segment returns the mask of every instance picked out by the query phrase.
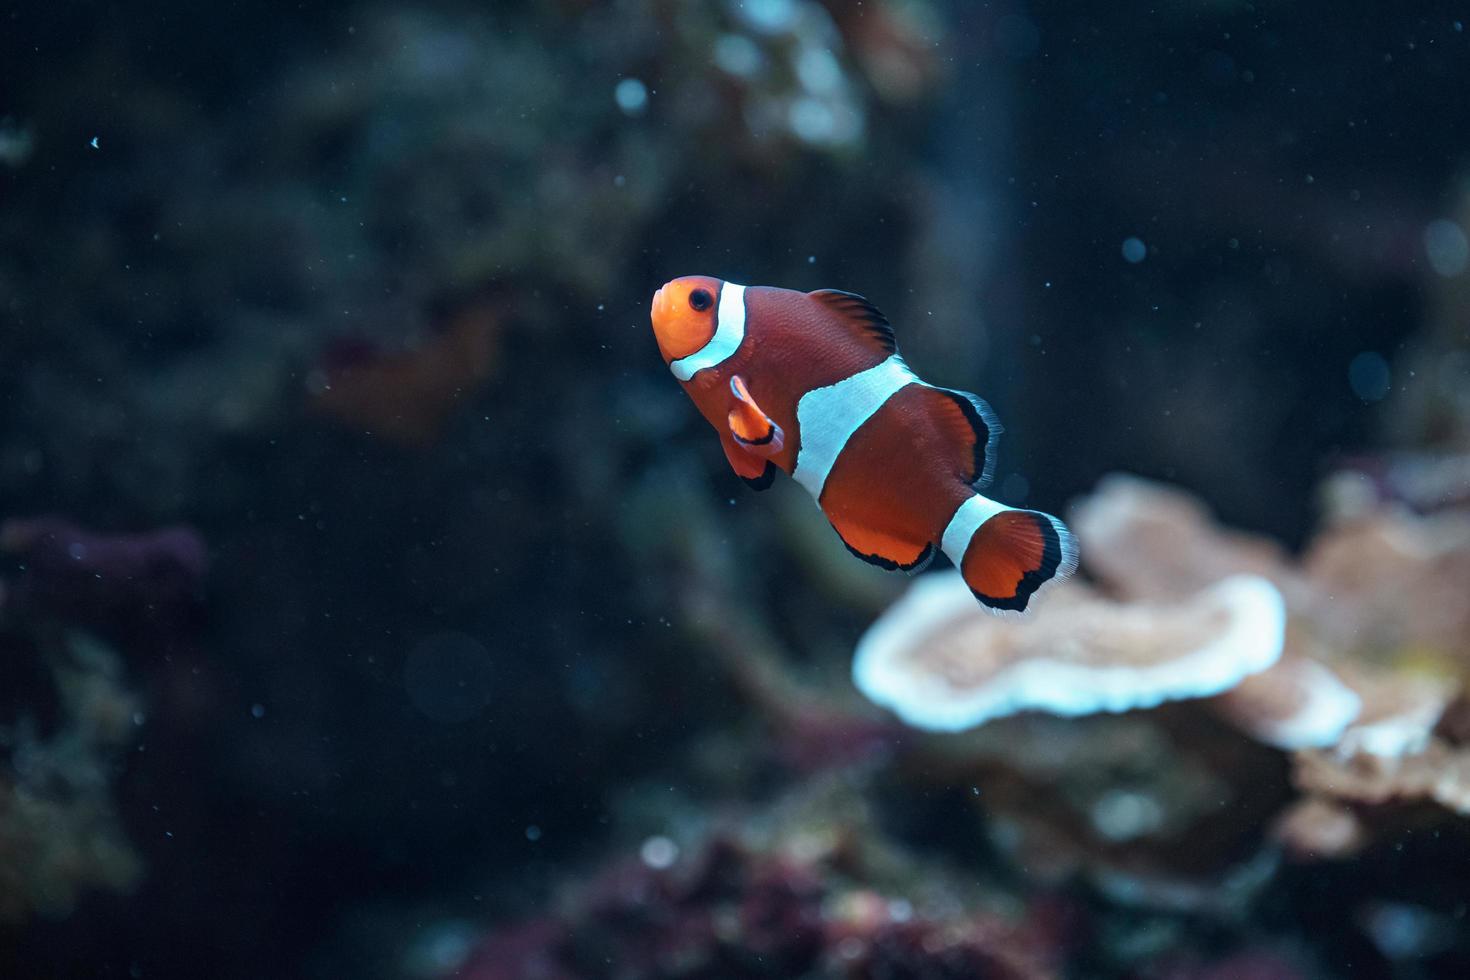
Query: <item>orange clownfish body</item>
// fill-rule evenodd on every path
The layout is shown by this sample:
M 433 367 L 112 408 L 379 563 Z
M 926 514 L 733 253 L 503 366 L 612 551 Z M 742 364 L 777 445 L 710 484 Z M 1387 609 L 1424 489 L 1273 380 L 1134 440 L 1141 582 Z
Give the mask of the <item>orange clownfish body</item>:
M 733 471 L 757 490 L 768 487 L 778 468 L 806 486 L 851 552 L 880 567 L 912 571 L 925 565 L 937 547 L 951 559 L 983 606 L 999 611 L 1022 611 L 1039 588 L 1075 570 L 1077 547 L 1061 521 L 1041 512 L 1006 507 L 975 492 L 990 478 L 1000 426 L 988 406 L 974 395 L 933 386 L 917 378 L 899 357 L 892 329 L 881 313 L 860 296 L 832 289 L 807 293 L 771 287 L 746 287 L 709 277 L 690 276 L 672 280 L 655 293 L 650 314 L 660 352 L 685 391 L 718 433 Z

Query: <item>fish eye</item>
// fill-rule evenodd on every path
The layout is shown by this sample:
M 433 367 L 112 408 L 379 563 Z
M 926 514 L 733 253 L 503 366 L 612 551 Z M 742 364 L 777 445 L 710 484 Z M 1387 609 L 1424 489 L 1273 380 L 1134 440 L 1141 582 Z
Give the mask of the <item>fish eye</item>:
M 696 311 L 701 312 L 710 308 L 713 304 L 713 298 L 710 292 L 703 288 L 698 288 L 689 293 L 689 305 Z

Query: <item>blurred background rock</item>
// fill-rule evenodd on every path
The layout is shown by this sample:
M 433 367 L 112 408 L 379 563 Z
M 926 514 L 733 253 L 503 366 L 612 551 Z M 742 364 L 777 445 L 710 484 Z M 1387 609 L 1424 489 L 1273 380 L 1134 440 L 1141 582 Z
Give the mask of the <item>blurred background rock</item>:
M 938 836 L 955 883 L 921 919 L 944 923 L 982 904 L 978 958 L 996 971 L 1168 976 L 1390 975 L 1427 949 L 1437 970 L 1465 963 L 1464 914 L 1430 881 L 1423 898 L 1374 891 L 1412 860 L 1382 856 L 1255 897 L 1208 921 L 1078 912 L 1074 894 L 1037 907 L 1032 885 L 955 825 L 975 818 L 972 793 L 878 761 L 910 737 L 873 713 L 851 714 L 847 662 L 859 632 L 903 584 L 853 564 L 798 490 L 750 497 L 659 362 L 645 314 L 652 288 L 679 273 L 864 293 L 891 316 L 909 360 L 930 380 L 982 392 L 1007 423 L 995 493 L 1054 511 L 1116 469 L 1184 484 L 1227 523 L 1300 547 L 1317 523 L 1320 479 L 1347 463 L 1382 496 L 1426 511 L 1470 498 L 1449 454 L 1470 450 L 1470 247 L 1466 239 L 1470 41 L 1458 6 L 1189 2 L 1158 9 L 1013 2 L 551 0 L 492 4 L 41 5 L 0 7 L 0 517 L 6 518 L 0 718 L 0 972 L 17 976 L 399 976 L 484 967 L 475 936 L 546 908 L 554 893 L 652 835 L 700 840 L 719 813 L 753 821 L 812 769 L 865 772 L 902 848 Z M 848 874 L 898 896 L 915 874 L 808 850 L 797 916 L 829 900 L 848 910 L 797 944 L 800 970 L 919 970 L 928 924 L 905 932 L 889 960 L 841 957 L 893 923 L 856 915 L 825 875 Z M 768 881 L 773 838 L 744 830 L 726 882 Z M 696 959 L 684 976 L 761 975 L 775 959 Z M 1285 799 L 1286 763 L 1268 767 L 1266 798 Z M 1228 838 L 1264 838 L 1251 815 Z M 696 886 L 672 905 L 704 907 Z M 582 899 L 581 924 L 607 905 Z

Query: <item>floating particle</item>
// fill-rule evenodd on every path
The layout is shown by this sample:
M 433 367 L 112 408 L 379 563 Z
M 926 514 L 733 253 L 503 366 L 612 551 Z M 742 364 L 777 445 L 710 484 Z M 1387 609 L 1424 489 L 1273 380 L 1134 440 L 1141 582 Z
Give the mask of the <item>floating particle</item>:
M 795 67 L 798 78 L 804 88 L 813 95 L 826 96 L 837 94 L 844 84 L 841 69 L 833 53 L 825 48 L 807 47 L 801 50 L 795 59 Z
M 1144 242 L 1136 237 L 1128 237 L 1122 242 L 1121 253 L 1126 262 L 1132 264 L 1141 263 L 1146 258 L 1147 248 Z
M 1348 379 L 1353 392 L 1363 401 L 1372 402 L 1381 400 L 1388 394 L 1391 384 L 1391 374 L 1389 365 L 1380 354 L 1370 351 L 1364 351 L 1355 356 L 1349 364 Z
M 754 76 L 764 67 L 764 58 L 759 47 L 747 36 L 735 34 L 725 34 L 716 40 L 713 47 L 713 61 L 720 69 L 731 75 L 744 78 Z
M 1470 242 L 1463 228 L 1456 222 L 1444 218 L 1430 222 L 1426 227 L 1423 236 L 1426 253 L 1431 266 L 1440 275 L 1447 278 L 1456 277 L 1463 273 L 1470 262 Z
M 644 83 L 635 78 L 625 78 L 618 82 L 614 90 L 614 98 L 619 108 L 626 114 L 630 116 L 636 116 L 642 114 L 647 107 L 648 91 Z
M 406 657 L 404 667 L 404 685 L 410 701 L 419 711 L 432 720 L 444 724 L 461 723 L 475 717 L 491 703 L 496 690 L 494 665 L 490 654 L 480 642 L 463 633 L 449 631 L 430 635 L 417 644 Z
M 795 25 L 798 13 L 795 0 L 746 0 L 735 8 L 737 15 L 751 27 L 763 33 L 778 34 L 791 30 Z
M 837 128 L 837 122 L 833 110 L 825 103 L 815 98 L 804 96 L 793 101 L 788 112 L 790 129 L 805 142 L 819 144 L 833 141 Z
M 677 845 L 666 836 L 656 835 L 645 840 L 640 849 L 640 856 L 645 865 L 656 870 L 663 870 L 672 866 L 677 859 L 679 852 Z
M 536 842 L 540 840 L 542 836 L 542 829 L 537 825 L 533 824 L 526 827 L 524 833 L 527 840 L 531 842 Z
M 95 150 L 100 150 L 100 138 L 94 135 L 89 142 L 90 147 Z
M 256 719 L 260 719 L 265 716 L 266 710 L 263 704 L 256 703 L 251 706 L 250 713 Z

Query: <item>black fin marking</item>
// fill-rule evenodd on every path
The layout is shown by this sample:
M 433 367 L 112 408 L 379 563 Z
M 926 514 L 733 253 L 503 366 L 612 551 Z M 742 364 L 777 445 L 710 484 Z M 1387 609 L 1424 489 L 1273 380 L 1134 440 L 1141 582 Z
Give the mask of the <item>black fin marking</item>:
M 980 602 L 989 608 L 1006 611 L 1022 612 L 1026 609 L 1032 595 L 1054 578 L 1062 564 L 1066 553 L 1055 520 L 1045 513 L 1032 511 L 1043 540 L 1042 560 L 1038 568 L 1025 572 L 1017 585 L 1013 596 L 1001 598 L 991 597 L 973 589 L 971 591 Z
M 777 427 L 768 421 L 768 427 L 765 435 L 759 438 L 752 440 L 748 440 L 743 438 L 732 430 L 731 435 L 736 442 L 743 447 L 768 445 L 772 442 L 777 432 Z
M 767 460 L 760 476 L 753 478 L 738 476 L 742 481 L 753 490 L 759 492 L 768 489 L 773 483 L 777 468 L 772 461 Z
M 869 337 L 877 341 L 886 354 L 895 354 L 897 350 L 896 338 L 892 326 L 884 315 L 864 297 L 854 293 L 832 289 L 812 291 L 810 295 L 847 319 L 857 323 Z
M 985 401 L 972 393 L 950 389 L 936 389 L 953 398 L 967 418 L 975 432 L 975 442 L 972 486 L 979 489 L 989 486 L 993 479 L 997 461 L 997 450 L 999 438 L 1004 429 L 995 413 Z
M 852 554 L 865 562 L 888 571 L 901 571 L 912 574 L 922 570 L 933 558 L 935 550 L 932 542 L 926 544 L 920 554 L 912 563 L 902 564 L 886 557 L 874 554 L 867 554 L 852 546 L 833 524 L 833 529 L 837 533 L 845 548 Z

